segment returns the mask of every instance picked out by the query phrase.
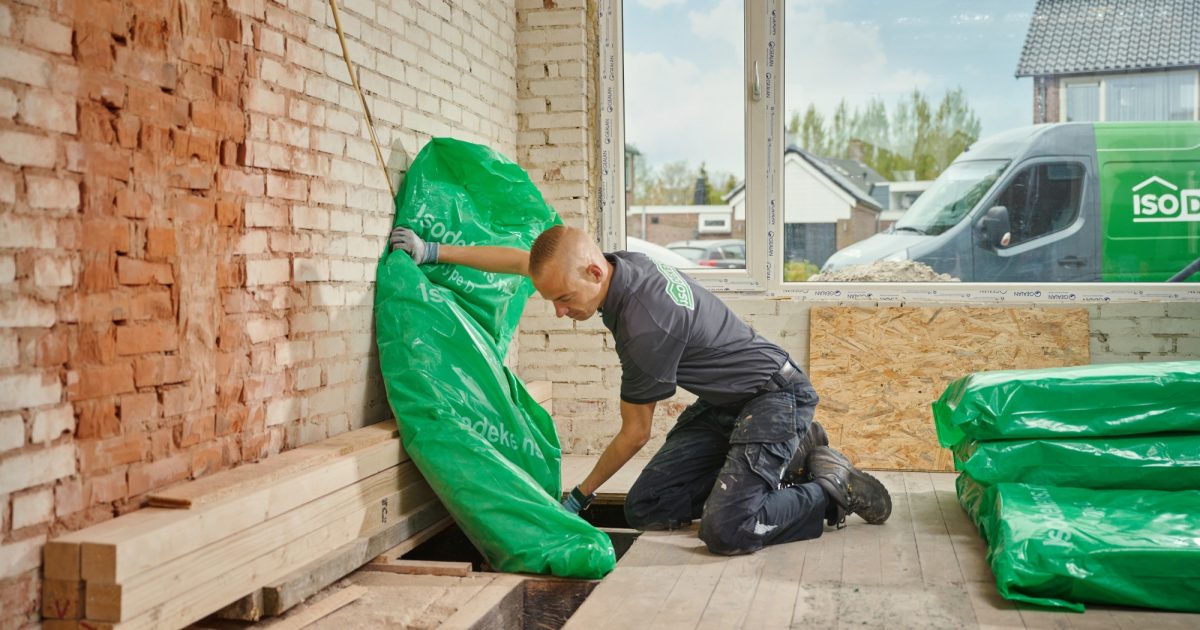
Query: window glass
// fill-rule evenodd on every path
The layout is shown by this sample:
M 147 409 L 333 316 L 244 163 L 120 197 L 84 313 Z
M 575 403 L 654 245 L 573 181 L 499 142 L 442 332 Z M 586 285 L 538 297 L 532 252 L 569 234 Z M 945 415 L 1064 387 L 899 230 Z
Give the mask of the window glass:
M 1062 230 L 1075 221 L 1078 215 L 1085 179 L 1085 169 L 1077 163 L 1038 164 L 1022 170 L 1010 182 L 997 198 L 993 205 L 1007 207 L 1010 223 L 1010 247 Z
M 1066 92 L 1066 122 L 1085 122 L 1096 121 L 1100 119 L 1099 104 L 1099 83 L 1095 84 L 1068 84 Z
M 692 260 L 713 259 L 721 253 L 716 249 L 711 257 L 702 243 L 683 247 L 680 243 L 744 237 L 745 214 L 734 216 L 731 197 L 745 181 L 744 7 L 739 0 L 694 0 L 687 2 L 663 0 L 627 0 L 622 4 L 623 24 L 624 108 L 626 175 L 626 234 L 670 249 Z M 740 264 L 726 268 L 745 267 L 743 255 Z

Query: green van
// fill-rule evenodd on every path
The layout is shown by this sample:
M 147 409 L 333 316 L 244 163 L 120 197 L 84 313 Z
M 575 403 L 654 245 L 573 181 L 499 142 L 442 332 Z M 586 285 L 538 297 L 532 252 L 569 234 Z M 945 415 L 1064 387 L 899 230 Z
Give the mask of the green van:
M 1200 279 L 1200 178 L 1200 122 L 1149 122 L 1145 123 L 1061 123 L 1014 129 L 977 142 L 955 160 L 890 229 L 838 251 L 824 265 L 822 272 L 882 260 L 916 260 L 966 281 L 1037 282 L 1155 282 Z

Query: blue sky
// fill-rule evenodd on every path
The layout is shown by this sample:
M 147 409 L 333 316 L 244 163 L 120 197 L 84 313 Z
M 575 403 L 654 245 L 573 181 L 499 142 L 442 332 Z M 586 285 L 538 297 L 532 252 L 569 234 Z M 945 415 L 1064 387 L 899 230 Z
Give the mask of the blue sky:
M 891 108 L 900 97 L 916 87 L 938 100 L 946 90 L 962 86 L 982 123 L 984 136 L 1032 122 L 1032 81 L 1013 77 L 1035 0 L 787 0 L 786 90 L 788 111 L 805 108 L 810 101 L 828 115 L 842 97 L 853 107 L 878 96 Z M 709 169 L 742 175 L 742 0 L 624 0 L 626 136 L 654 164 L 678 160 L 707 163 Z

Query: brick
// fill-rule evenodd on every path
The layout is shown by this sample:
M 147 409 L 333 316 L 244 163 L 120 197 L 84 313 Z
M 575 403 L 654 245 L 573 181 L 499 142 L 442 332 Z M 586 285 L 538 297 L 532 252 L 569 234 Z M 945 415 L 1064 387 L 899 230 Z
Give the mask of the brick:
M 244 327 L 252 345 L 273 339 L 286 336 L 288 333 L 288 325 L 286 320 L 261 318 L 248 321 Z
M 65 444 L 45 449 L 28 449 L 16 455 L 0 460 L 0 495 L 6 494 L 52 482 L 75 473 L 75 444 Z
M 133 296 L 129 303 L 128 319 L 134 320 L 157 319 L 166 319 L 174 316 L 170 291 L 149 289 L 140 291 Z
M 300 399 L 294 398 L 285 398 L 271 401 L 267 406 L 266 415 L 266 426 L 276 426 L 297 420 L 301 415 L 301 409 L 302 403 Z
M 122 355 L 129 355 L 173 351 L 178 349 L 178 334 L 174 324 L 170 322 L 153 322 L 128 324 L 117 328 L 117 354 Z
M 191 477 L 197 478 L 222 469 L 224 462 L 223 450 L 221 444 L 216 444 L 206 447 L 194 449 L 190 454 L 190 459 Z
M 80 190 L 79 183 L 68 179 L 52 178 L 27 175 L 25 179 L 26 185 L 27 199 L 31 207 L 72 210 L 77 210 L 80 206 Z
M 274 349 L 276 362 L 281 365 L 290 365 L 299 362 L 311 360 L 313 352 L 313 346 L 311 341 L 287 341 L 276 343 Z
M 187 448 L 194 445 L 210 441 L 215 437 L 215 415 L 210 411 L 209 413 L 193 414 L 188 417 L 180 424 L 175 426 L 175 437 L 176 445 L 180 448 Z
M 287 259 L 271 259 L 267 260 L 251 260 L 246 262 L 246 286 L 254 286 L 283 283 L 290 281 L 290 266 Z
M 0 581 L 37 569 L 41 564 L 42 549 L 46 539 L 45 534 L 18 541 L 14 541 L 0 546 Z M 5 616 L 16 623 L 12 627 L 20 627 L 20 621 L 7 615 Z
M 6 411 L 27 408 L 34 408 L 50 404 L 61 402 L 62 388 L 58 376 L 52 373 L 41 373 L 33 372 L 29 373 L 8 374 L 0 377 L 0 411 Z
M 105 366 L 83 367 L 68 374 L 68 395 L 71 401 L 83 400 L 133 391 L 134 387 L 133 374 L 133 368 L 128 364 L 117 364 Z
M 58 151 L 55 141 L 51 138 L 15 131 L 0 132 L 0 161 L 19 166 L 53 167 L 57 160 Z M 0 68 L 9 66 L 11 62 L 5 61 Z
M 73 94 L 56 94 L 46 91 L 31 91 L 21 99 L 20 114 L 21 122 L 27 125 L 51 131 L 72 134 L 77 132 L 76 115 L 76 102 Z
M 23 418 L 19 413 L 0 417 L 0 453 L 25 446 L 25 427 Z
M 16 367 L 20 362 L 20 352 L 18 346 L 16 334 L 0 334 L 0 368 Z
M 180 356 L 171 356 L 152 355 L 139 357 L 134 362 L 134 380 L 138 388 L 167 384 L 183 382 L 191 378 L 191 369 L 188 363 Z
M 291 218 L 293 227 L 304 229 L 325 230 L 329 229 L 329 211 L 321 208 L 302 206 L 293 206 L 291 213 Z
M 237 193 L 253 196 L 262 196 L 265 191 L 265 176 L 260 173 L 248 173 L 235 169 L 223 168 L 218 171 L 218 187 L 221 191 Z
M 106 474 L 89 476 L 84 492 L 87 504 L 92 505 L 114 502 L 129 497 L 126 470 L 122 469 Z
M 31 433 L 31 442 L 38 444 L 47 444 L 66 434 L 75 433 L 75 415 L 72 405 L 64 404 L 53 408 L 39 411 L 34 415 Z
M 56 308 L 51 304 L 44 303 L 27 296 L 17 296 L 0 301 L 0 328 L 19 328 L 26 327 L 47 328 L 53 326 L 57 320 Z
M 118 437 L 101 440 L 85 440 L 77 442 L 79 452 L 80 472 L 86 474 L 108 470 L 118 466 L 125 465 L 144 460 L 149 452 L 149 438 L 144 433 L 131 433 Z
M 252 111 L 260 112 L 274 116 L 283 116 L 285 112 L 285 107 L 286 99 L 283 94 L 275 93 L 265 86 L 255 86 L 248 91 L 246 98 L 246 107 Z
M 0 58 L 4 59 L 4 63 L 0 63 L 0 78 L 9 79 L 22 83 L 39 87 L 47 87 L 51 73 L 51 63 L 41 56 L 28 53 L 10 46 L 0 46 Z
M 136 497 L 152 490 L 158 489 L 187 478 L 191 470 L 191 457 L 185 453 L 170 458 L 145 464 L 141 463 L 136 463 L 130 466 L 128 473 L 128 488 L 129 496 Z
M 233 105 L 217 102 L 193 102 L 191 106 L 191 120 L 196 127 L 212 130 L 229 137 L 242 138 L 245 134 L 246 119 L 242 111 Z
M 266 186 L 267 196 L 273 198 L 280 198 L 298 201 L 303 201 L 307 199 L 308 191 L 306 180 L 290 178 L 268 174 L 266 181 Z
M 14 530 L 33 525 L 48 523 L 53 517 L 54 498 L 53 489 L 45 488 L 37 491 L 16 496 L 13 500 L 12 521 L 12 529 Z
M 35 285 L 45 287 L 67 287 L 74 285 L 74 272 L 70 258 L 59 256 L 40 256 L 35 260 L 34 273 Z
M 176 233 L 175 229 L 168 227 L 163 227 L 159 228 L 148 228 L 146 234 L 146 253 L 148 258 L 155 259 L 164 259 L 173 258 L 176 253 Z
M 202 394 L 198 385 L 192 383 L 174 387 L 161 389 L 162 413 L 164 417 L 170 417 L 200 410 L 204 404 Z
M 137 285 L 158 284 L 169 285 L 175 283 L 171 263 L 157 263 L 126 257 L 119 257 L 117 263 L 118 280 L 123 285 Z
M 294 374 L 293 384 L 295 389 L 301 391 L 315 388 L 321 386 L 321 375 L 322 371 L 319 366 L 311 366 L 296 370 Z
M 81 245 L 83 250 L 98 252 L 114 252 L 125 253 L 130 251 L 133 238 L 133 231 L 131 222 L 123 221 L 101 221 L 89 220 L 87 229 L 84 231 Z

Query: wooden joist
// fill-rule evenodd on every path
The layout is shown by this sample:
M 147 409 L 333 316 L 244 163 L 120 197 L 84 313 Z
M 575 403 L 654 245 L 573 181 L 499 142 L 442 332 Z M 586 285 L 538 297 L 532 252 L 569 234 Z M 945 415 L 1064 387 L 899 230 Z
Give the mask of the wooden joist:
M 81 543 L 81 578 L 90 582 L 114 584 L 121 583 L 168 560 L 204 547 L 353 483 L 364 477 L 397 465 L 406 457 L 396 440 L 371 446 L 296 475 L 278 479 L 239 495 L 198 508 L 185 510 L 146 508 L 90 528 L 88 538 Z
M 265 627 L 273 630 L 299 630 L 345 606 L 355 601 L 367 593 L 367 588 L 355 585 L 340 590 L 322 599 L 295 615 L 270 624 Z
M 471 562 L 458 562 L 396 559 L 384 561 L 373 561 L 363 566 L 362 570 L 388 572 L 400 574 L 417 575 L 429 575 L 459 577 L 465 577 L 471 573 L 472 567 Z
M 432 499 L 433 493 L 410 461 L 401 466 L 390 468 L 367 479 L 310 502 L 278 518 L 269 520 L 222 540 L 220 544 L 202 548 L 154 567 L 120 584 L 88 582 L 86 590 L 86 618 L 107 621 L 120 621 L 131 618 L 151 608 L 156 604 L 184 593 L 194 584 L 223 576 L 228 567 L 289 540 L 327 526 L 345 516 L 394 496 L 395 503 L 387 506 L 391 519 Z
M 152 493 L 149 497 L 149 506 L 182 509 L 194 508 L 248 493 L 262 486 L 294 476 L 333 460 L 397 438 L 398 430 L 394 421 L 388 420 L 272 456 L 260 462 L 246 464 L 231 470 Z

